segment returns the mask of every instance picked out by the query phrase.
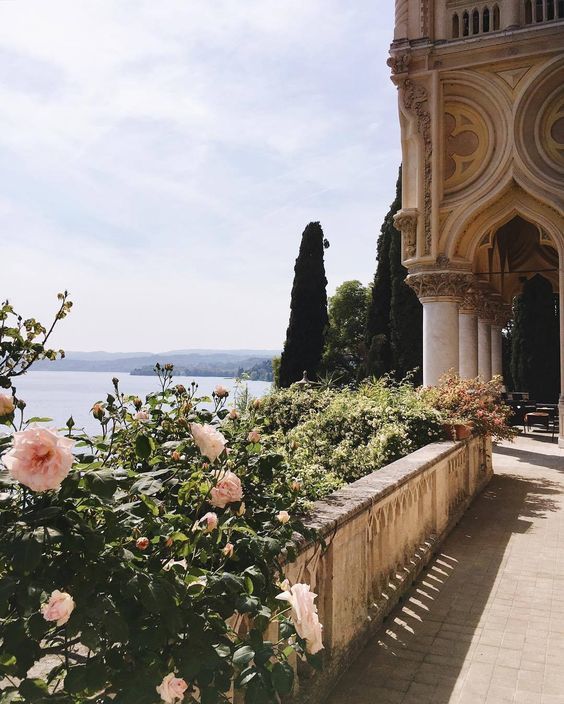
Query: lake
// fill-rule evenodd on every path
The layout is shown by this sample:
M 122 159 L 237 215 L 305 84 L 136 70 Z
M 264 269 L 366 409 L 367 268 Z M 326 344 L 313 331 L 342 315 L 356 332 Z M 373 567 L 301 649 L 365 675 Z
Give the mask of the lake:
M 13 380 L 17 391 L 17 396 L 27 403 L 25 418 L 36 416 L 53 418 L 53 425 L 60 427 L 64 425 L 71 414 L 77 427 L 83 427 L 94 433 L 99 431 L 100 426 L 92 417 L 90 410 L 96 401 L 105 401 L 107 394 L 113 392 L 112 379 L 115 375 L 120 379 L 120 390 L 126 394 L 135 394 L 144 399 L 145 395 L 159 389 L 158 378 L 153 376 L 133 376 L 125 373 L 32 371 Z M 198 395 L 203 396 L 209 395 L 219 383 L 232 392 L 236 379 L 219 377 L 191 377 L 175 376 L 173 381 L 187 386 L 194 380 L 198 385 Z M 250 394 L 254 397 L 261 397 L 269 391 L 273 384 L 263 381 L 247 381 Z

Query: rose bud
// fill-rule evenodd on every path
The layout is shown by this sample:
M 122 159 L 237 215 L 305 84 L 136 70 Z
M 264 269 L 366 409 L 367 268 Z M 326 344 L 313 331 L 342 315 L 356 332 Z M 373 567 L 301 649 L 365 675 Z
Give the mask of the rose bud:
M 221 385 L 217 385 L 214 390 L 214 394 L 219 398 L 225 398 L 229 395 L 229 391 L 223 386 Z
M 245 504 L 243 501 L 240 505 L 239 509 L 236 511 L 236 515 L 238 516 L 242 516 L 245 514 L 246 510 Z
M 223 549 L 222 550 L 223 555 L 228 558 L 232 558 L 234 551 L 234 547 L 232 543 L 227 543 Z
M 279 522 L 284 525 L 285 524 L 290 520 L 290 515 L 287 511 L 283 510 L 278 513 L 276 517 Z
M 142 405 L 142 400 L 139 398 L 137 397 L 133 399 L 133 401 L 134 407 L 138 410 L 140 409 Z
M 301 491 L 302 487 L 302 482 L 298 480 L 293 480 L 291 484 L 291 490 L 295 492 Z
M 231 420 L 237 420 L 239 417 L 239 413 L 237 409 L 234 408 L 229 411 L 228 418 Z
M 4 394 L 0 394 L 0 417 L 4 417 L 10 415 L 14 412 L 15 407 L 14 406 L 14 402 L 12 397 Z
M 212 512 L 207 512 L 198 522 L 198 524 L 204 524 L 206 532 L 211 532 L 217 527 L 218 523 L 218 517 L 216 513 Z
M 165 542 L 165 547 L 169 548 L 173 545 L 173 541 L 172 537 L 168 537 Z
M 178 461 L 181 459 L 181 453 L 176 450 L 174 451 L 173 451 L 171 456 L 173 461 L 177 462 Z
M 250 443 L 259 443 L 261 438 L 261 434 L 260 433 L 257 429 L 252 429 L 249 433 L 247 438 Z
M 254 399 L 252 403 L 252 407 L 255 409 L 259 409 L 260 408 L 262 403 L 261 400 L 261 399 L 256 398 L 258 399 Z
M 181 384 L 177 384 L 175 387 L 175 391 L 180 395 L 186 394 L 186 390 L 185 386 Z
M 95 403 L 92 409 L 92 413 L 94 417 L 98 420 L 102 419 L 104 415 L 104 409 L 102 404 L 98 403 Z
M 136 540 L 136 547 L 140 550 L 144 551 L 145 550 L 149 547 L 150 542 L 148 538 L 146 537 L 141 537 Z

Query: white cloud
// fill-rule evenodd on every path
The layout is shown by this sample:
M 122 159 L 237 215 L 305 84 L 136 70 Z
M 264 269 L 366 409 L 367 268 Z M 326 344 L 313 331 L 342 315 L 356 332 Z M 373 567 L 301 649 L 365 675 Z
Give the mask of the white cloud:
M 244 0 L 169 0 L 164 4 L 148 0 L 24 0 L 0 4 L 0 151 L 5 175 L 0 205 L 4 266 L 2 292 L 29 314 L 46 315 L 59 288 L 70 288 L 77 309 L 61 328 L 58 342 L 69 349 L 168 349 L 184 347 L 275 347 L 282 343 L 287 322 L 292 270 L 301 232 L 309 220 L 320 220 L 331 243 L 326 259 L 330 291 L 346 278 L 370 279 L 373 273 L 376 235 L 393 194 L 400 155 L 394 90 L 384 61 L 392 30 L 392 5 L 363 0 L 348 8 L 338 0 Z

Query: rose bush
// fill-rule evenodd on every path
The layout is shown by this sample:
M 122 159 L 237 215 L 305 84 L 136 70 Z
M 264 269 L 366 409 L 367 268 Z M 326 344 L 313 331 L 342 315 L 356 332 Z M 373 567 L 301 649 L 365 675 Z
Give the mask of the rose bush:
M 218 389 L 211 399 L 197 399 L 197 386 L 174 386 L 171 366 L 159 367 L 160 389 L 143 400 L 122 394 L 117 378 L 106 399 L 96 401 L 91 411 L 100 424 L 100 434 L 92 438 L 76 428 L 71 417 L 63 433 L 25 417 L 25 403 L 18 398 L 13 378 L 35 358 L 53 356 L 44 346 L 30 347 L 29 336 L 45 329 L 34 321 L 11 324 L 12 309 L 4 306 L 0 343 L 6 351 L 0 378 L 14 405 L 3 403 L 6 434 L 0 442 L 4 470 L 0 469 L 0 683 L 3 701 L 115 704 L 200 701 L 204 704 L 226 701 L 232 684 L 245 691 L 246 702 L 274 702 L 292 690 L 293 671 L 287 659 L 295 651 L 317 665 L 321 643 L 311 595 L 285 607 L 280 598 L 284 562 L 295 556 L 295 533 L 311 536 L 297 517 L 303 512 L 304 498 L 283 455 L 266 445 L 229 411 L 225 389 Z M 265 635 L 272 621 L 277 623 L 279 636 L 270 641 Z M 63 297 L 64 313 L 71 304 Z

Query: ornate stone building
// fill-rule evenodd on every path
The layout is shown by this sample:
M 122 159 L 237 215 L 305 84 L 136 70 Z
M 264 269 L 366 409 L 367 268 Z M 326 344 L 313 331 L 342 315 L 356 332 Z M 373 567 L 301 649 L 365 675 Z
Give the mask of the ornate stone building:
M 408 283 L 416 290 L 424 309 L 424 383 L 433 384 L 446 370 L 455 369 L 469 378 L 479 374 L 486 378 L 501 373 L 501 330 L 511 313 L 511 302 L 527 278 L 541 272 L 560 293 L 561 374 L 560 419 L 560 444 L 564 446 L 564 0 L 396 0 L 396 23 L 389 64 L 398 89 L 403 159 L 403 204 L 395 223 L 402 233 L 403 264 L 409 269 Z

